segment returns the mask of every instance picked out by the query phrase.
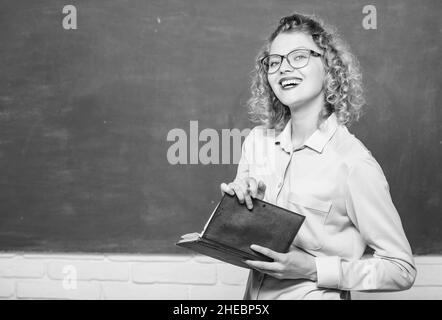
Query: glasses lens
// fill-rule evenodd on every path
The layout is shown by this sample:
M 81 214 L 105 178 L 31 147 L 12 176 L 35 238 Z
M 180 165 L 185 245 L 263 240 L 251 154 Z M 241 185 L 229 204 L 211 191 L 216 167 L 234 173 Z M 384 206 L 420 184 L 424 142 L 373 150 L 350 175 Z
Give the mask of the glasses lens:
M 305 50 L 298 50 L 293 52 L 288 56 L 288 60 L 290 64 L 293 68 L 301 68 L 308 64 L 309 56 L 310 56 L 309 51 Z
M 281 63 L 281 57 L 277 55 L 270 55 L 263 59 L 263 64 L 266 71 L 266 72 L 271 73 L 273 73 L 277 71 L 278 70 Z

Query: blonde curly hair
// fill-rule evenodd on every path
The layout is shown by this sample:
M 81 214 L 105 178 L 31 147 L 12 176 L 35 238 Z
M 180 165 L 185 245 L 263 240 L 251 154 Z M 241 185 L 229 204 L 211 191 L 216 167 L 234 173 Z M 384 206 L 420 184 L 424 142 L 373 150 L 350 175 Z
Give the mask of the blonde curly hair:
M 270 36 L 256 58 L 255 68 L 252 73 L 251 96 L 247 103 L 250 120 L 277 131 L 282 131 L 291 115 L 289 108 L 280 102 L 273 92 L 268 82 L 266 73 L 260 62 L 269 52 L 271 44 L 280 33 L 289 32 L 302 32 L 310 36 L 319 48 L 323 50 L 323 61 L 326 74 L 324 82 L 325 95 L 325 105 L 320 116 L 320 122 L 328 117 L 331 113 L 335 111 L 339 123 L 349 125 L 354 121 L 358 120 L 361 114 L 361 108 L 365 103 L 362 86 L 362 77 L 357 59 L 350 51 L 348 47 L 333 28 L 324 24 L 319 18 L 296 13 L 281 19 L 277 28 Z

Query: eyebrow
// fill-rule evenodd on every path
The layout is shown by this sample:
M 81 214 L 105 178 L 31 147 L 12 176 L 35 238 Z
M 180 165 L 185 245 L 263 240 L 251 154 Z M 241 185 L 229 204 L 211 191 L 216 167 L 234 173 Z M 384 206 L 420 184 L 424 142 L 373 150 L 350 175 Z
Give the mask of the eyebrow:
M 318 50 L 308 48 L 304 46 L 300 46 L 302 47 L 297 47 L 288 51 L 286 54 L 292 52 L 296 50 L 303 49 L 316 51 Z M 269 52 L 269 55 L 274 54 L 283 55 L 281 54 Z

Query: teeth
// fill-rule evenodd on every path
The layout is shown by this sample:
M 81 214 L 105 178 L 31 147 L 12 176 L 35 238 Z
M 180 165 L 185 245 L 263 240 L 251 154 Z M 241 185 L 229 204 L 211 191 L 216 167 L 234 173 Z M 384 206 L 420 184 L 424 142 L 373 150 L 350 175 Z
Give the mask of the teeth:
M 281 81 L 281 85 L 284 87 L 292 85 L 298 85 L 303 80 L 299 79 L 287 79 L 289 80 L 285 80 Z

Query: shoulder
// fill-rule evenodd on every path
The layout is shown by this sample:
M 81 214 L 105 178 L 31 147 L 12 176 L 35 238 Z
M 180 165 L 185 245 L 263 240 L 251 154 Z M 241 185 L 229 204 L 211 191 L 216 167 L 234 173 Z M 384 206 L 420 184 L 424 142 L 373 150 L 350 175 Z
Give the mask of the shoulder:
M 275 130 L 273 129 L 268 129 L 266 126 L 262 125 L 258 125 L 251 129 L 244 142 L 246 144 L 259 144 L 265 142 L 269 139 L 274 139 L 276 135 Z
M 381 166 L 370 151 L 361 140 L 358 139 L 355 135 L 351 134 L 344 125 L 337 133 L 339 135 L 336 150 L 341 156 L 344 163 L 347 169 L 348 176 L 347 177 L 347 183 L 354 183 L 358 184 L 362 183 L 367 186 L 370 185 L 374 185 L 389 188 L 387 180 Z
M 379 172 L 383 174 L 381 167 L 371 152 L 362 141 L 358 139 L 355 135 L 349 132 L 345 126 L 340 126 L 336 133 L 337 135 L 337 142 L 335 146 L 335 151 L 341 156 L 342 160 L 346 165 L 350 171 L 357 170 L 368 170 L 367 172 L 374 170 Z

